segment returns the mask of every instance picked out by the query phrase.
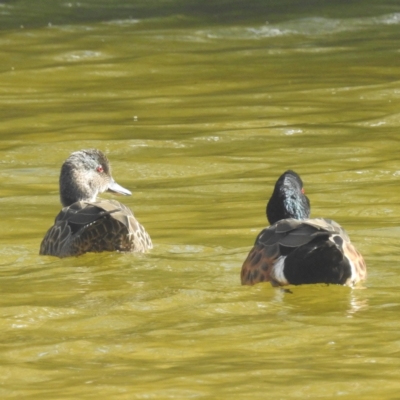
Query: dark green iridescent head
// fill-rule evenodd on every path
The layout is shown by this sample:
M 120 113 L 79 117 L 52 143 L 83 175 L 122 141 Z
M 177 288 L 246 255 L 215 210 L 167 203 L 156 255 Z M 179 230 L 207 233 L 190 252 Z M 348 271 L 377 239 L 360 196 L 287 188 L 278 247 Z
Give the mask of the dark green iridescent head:
M 308 197 L 304 195 L 303 183 L 299 175 L 290 169 L 280 176 L 276 184 L 272 195 L 267 205 L 266 212 L 268 220 L 271 225 L 280 220 L 288 218 L 301 219 L 309 218 L 310 214 L 310 203 Z

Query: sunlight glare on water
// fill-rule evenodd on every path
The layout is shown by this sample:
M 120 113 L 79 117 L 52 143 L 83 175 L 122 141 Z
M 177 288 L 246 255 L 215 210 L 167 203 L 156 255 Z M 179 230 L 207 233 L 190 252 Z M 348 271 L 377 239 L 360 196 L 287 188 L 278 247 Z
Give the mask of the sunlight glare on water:
M 333 1 L 310 10 L 291 1 L 281 3 L 256 1 L 253 9 L 240 0 L 231 5 L 200 5 L 196 2 L 109 2 L 89 0 L 85 2 L 42 1 L 35 9 L 26 1 L 0 3 L 2 73 L 1 82 L 0 200 L 3 213 L 0 254 L 1 281 L 0 328 L 2 333 L 0 398 L 81 399 L 178 399 L 197 398 L 262 399 L 335 398 L 348 399 L 397 398 L 399 390 L 399 275 L 397 270 L 400 172 L 397 131 L 400 121 L 399 50 L 400 20 L 398 6 L 389 0 L 361 7 Z M 318 285 L 296 286 L 284 291 L 263 283 L 250 288 L 240 286 L 240 268 L 259 231 L 267 225 L 264 208 L 278 176 L 289 168 L 300 173 L 312 205 L 312 216 L 332 218 L 344 226 L 368 264 L 368 280 L 359 288 Z M 101 253 L 63 259 L 38 256 L 40 242 L 59 211 L 58 178 L 61 165 L 72 151 L 94 147 L 103 150 L 111 161 L 115 181 L 133 192 L 133 196 L 116 198 L 131 208 L 152 237 L 156 248 L 148 254 Z

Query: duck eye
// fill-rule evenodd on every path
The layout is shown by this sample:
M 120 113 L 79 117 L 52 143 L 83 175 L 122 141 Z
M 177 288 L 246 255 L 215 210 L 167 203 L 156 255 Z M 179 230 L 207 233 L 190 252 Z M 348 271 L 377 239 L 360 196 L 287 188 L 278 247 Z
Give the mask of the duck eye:
M 103 173 L 104 171 L 102 166 L 100 164 L 98 167 L 97 165 L 96 171 L 100 173 Z

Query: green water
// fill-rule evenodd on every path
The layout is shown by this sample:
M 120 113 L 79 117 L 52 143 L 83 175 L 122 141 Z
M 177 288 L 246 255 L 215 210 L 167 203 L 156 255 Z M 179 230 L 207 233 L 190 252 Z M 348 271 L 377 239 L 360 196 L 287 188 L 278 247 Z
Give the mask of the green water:
M 294 0 L 285 2 L 105 1 L 64 2 L 47 0 L 39 2 L 17 1 L 0 3 L 0 160 L 2 227 L 0 235 L 0 398 L 39 399 L 302 399 L 306 398 L 391 399 L 399 398 L 400 310 L 398 259 L 400 176 L 398 127 L 400 123 L 400 71 L 399 62 L 400 16 L 397 2 L 317 2 L 302 6 Z M 301 174 L 312 205 L 312 216 L 332 218 L 344 226 L 367 262 L 369 278 L 361 289 L 319 285 L 293 287 L 290 294 L 263 283 L 250 288 L 240 286 L 240 268 L 259 231 L 266 226 L 265 206 L 277 177 L 289 167 Z M 72 151 L 93 146 L 107 152 L 116 181 L 133 192 L 133 197 L 117 198 L 132 208 L 153 239 L 155 249 L 146 255 L 107 253 L 64 259 L 38 256 L 40 242 L 59 211 L 58 180 L 60 166 Z

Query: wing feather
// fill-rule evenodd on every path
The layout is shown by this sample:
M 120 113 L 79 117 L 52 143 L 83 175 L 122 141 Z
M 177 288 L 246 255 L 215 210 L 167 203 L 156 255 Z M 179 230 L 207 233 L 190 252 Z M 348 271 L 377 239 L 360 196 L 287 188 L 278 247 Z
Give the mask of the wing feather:
M 113 199 L 108 201 L 86 202 L 78 202 L 68 207 L 63 208 L 56 218 L 55 223 L 47 232 L 41 244 L 40 254 L 55 255 L 59 257 L 76 256 L 89 252 L 114 251 L 123 251 L 127 252 L 136 251 L 143 252 L 153 247 L 150 237 L 141 224 L 137 221 L 129 208 Z

